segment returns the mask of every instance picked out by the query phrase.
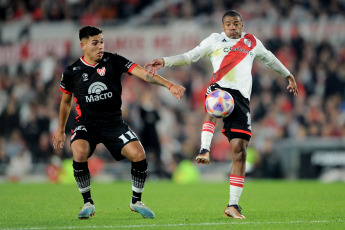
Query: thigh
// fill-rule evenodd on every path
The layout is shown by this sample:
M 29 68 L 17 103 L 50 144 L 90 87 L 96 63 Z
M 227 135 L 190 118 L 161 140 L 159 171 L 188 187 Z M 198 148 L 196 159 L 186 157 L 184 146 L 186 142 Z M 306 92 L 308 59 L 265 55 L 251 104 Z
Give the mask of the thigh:
M 114 158 L 114 159 L 118 161 L 123 159 L 127 156 L 122 155 L 122 149 L 127 145 L 133 142 L 137 142 L 140 143 L 135 133 L 131 130 L 127 124 L 122 121 L 119 123 L 114 124 L 108 126 L 103 129 L 102 130 L 102 136 L 101 136 L 103 144 L 104 144 Z
M 249 101 L 242 96 L 239 92 L 240 91 L 232 91 L 229 93 L 231 93 L 234 99 L 235 103 L 235 107 L 232 113 L 227 117 L 223 119 L 224 123 L 224 127 L 223 132 L 227 137 L 229 141 L 230 141 L 235 138 L 245 139 L 243 140 L 249 141 L 251 137 L 251 119 L 249 105 Z
M 97 141 L 92 138 L 90 134 L 90 130 L 88 131 L 84 125 L 79 125 L 74 128 L 71 138 L 71 146 L 73 155 L 73 159 L 78 162 L 83 162 L 87 160 L 93 153 L 96 147 L 97 143 Z
M 137 162 L 145 159 L 146 157 L 143 147 L 139 141 L 134 141 L 130 143 L 129 143 L 122 148 L 121 153 L 121 154 L 129 160 L 133 162 Z

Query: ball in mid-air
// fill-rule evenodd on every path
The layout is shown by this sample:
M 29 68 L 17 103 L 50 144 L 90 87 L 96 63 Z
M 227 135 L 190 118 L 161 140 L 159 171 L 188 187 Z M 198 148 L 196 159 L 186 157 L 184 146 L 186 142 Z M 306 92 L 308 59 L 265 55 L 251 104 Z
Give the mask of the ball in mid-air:
M 206 98 L 205 105 L 206 111 L 211 115 L 216 118 L 224 118 L 230 115 L 234 108 L 234 102 L 233 98 L 230 93 L 220 89 L 216 89 L 216 90 L 211 92 Z

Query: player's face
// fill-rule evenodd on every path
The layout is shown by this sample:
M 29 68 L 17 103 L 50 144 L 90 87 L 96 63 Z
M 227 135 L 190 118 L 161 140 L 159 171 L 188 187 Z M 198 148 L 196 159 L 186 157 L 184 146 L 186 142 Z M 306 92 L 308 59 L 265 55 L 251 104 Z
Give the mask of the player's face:
M 83 49 L 84 53 L 84 58 L 92 64 L 99 62 L 102 58 L 104 53 L 104 41 L 103 34 L 98 34 L 100 35 L 91 36 L 88 38 L 86 38 L 82 39 L 81 44 L 81 48 Z
M 238 16 L 233 17 L 229 16 L 226 16 L 223 21 L 222 27 L 227 37 L 231 38 L 232 39 L 237 39 L 241 37 L 243 26 L 243 24 Z

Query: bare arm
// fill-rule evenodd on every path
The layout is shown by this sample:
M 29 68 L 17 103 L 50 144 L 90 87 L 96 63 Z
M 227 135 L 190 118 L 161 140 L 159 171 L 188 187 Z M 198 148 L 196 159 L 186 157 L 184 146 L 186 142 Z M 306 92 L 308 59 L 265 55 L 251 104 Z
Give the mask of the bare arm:
M 63 148 L 65 140 L 66 135 L 65 134 L 65 128 L 67 121 L 69 115 L 71 110 L 72 104 L 72 95 L 63 93 L 63 94 L 60 105 L 59 120 L 58 129 L 54 136 L 53 145 L 55 149 L 58 148 Z
M 155 74 L 152 76 L 147 73 L 147 70 L 138 65 L 139 66 L 134 67 L 134 68 L 131 73 L 132 74 L 136 76 L 149 83 L 161 86 L 168 88 L 171 93 L 172 94 L 178 99 L 180 100 L 182 98 L 185 91 L 185 89 L 183 86 L 177 85 L 167 80 L 159 75 Z

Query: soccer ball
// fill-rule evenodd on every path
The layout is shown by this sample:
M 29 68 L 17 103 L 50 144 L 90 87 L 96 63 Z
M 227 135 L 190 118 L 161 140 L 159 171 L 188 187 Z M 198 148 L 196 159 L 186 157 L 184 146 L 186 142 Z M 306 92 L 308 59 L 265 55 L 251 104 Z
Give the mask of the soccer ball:
M 233 98 L 230 93 L 220 89 L 216 89 L 216 90 L 211 92 L 206 98 L 205 105 L 206 111 L 211 115 L 216 118 L 224 118 L 230 115 L 234 108 L 234 102 Z

